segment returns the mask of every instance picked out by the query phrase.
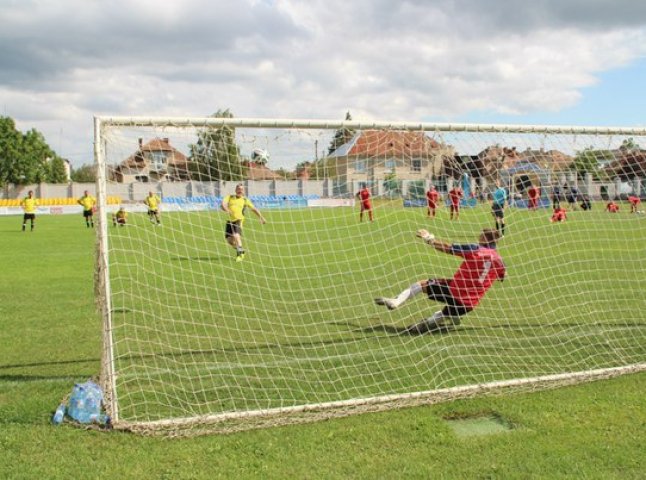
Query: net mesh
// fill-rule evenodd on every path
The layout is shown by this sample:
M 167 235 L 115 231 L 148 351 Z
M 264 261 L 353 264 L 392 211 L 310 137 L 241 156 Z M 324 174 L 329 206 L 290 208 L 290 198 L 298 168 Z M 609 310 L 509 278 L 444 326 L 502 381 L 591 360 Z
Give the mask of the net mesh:
M 442 400 L 479 393 L 539 388 L 645 368 L 646 304 L 638 279 L 646 267 L 646 216 L 632 212 L 626 196 L 640 193 L 646 135 L 614 133 L 471 128 L 418 128 L 347 123 L 329 126 L 252 124 L 234 120 L 136 121 L 104 121 L 98 131 L 97 157 L 106 179 L 99 197 L 101 220 L 97 288 L 104 307 L 105 345 L 102 377 L 115 426 L 148 433 L 187 434 L 239 430 Z M 419 295 L 392 312 L 373 304 L 373 297 L 393 297 L 420 279 L 451 278 L 462 260 L 439 252 L 414 237 L 420 227 L 450 243 L 476 243 L 482 227 L 495 227 L 488 200 L 498 179 L 508 190 L 510 205 L 505 211 L 506 231 L 497 248 L 507 267 L 506 281 L 496 283 L 458 328 L 427 335 L 409 335 L 403 330 L 443 307 Z M 242 228 L 243 261 L 225 239 L 227 217 L 220 204 L 239 184 L 266 220 L 264 225 L 248 206 Z M 447 192 L 456 185 L 464 192 L 459 218 L 451 221 L 446 204 Z M 361 222 L 356 194 L 364 184 L 370 189 L 374 222 L 365 214 Z M 106 196 L 119 196 L 128 215 L 125 226 L 112 223 L 115 207 L 105 204 Z M 425 192 L 433 184 L 442 197 L 434 216 L 429 216 Z M 559 201 L 568 213 L 566 222 L 551 222 L 553 201 Z M 159 224 L 144 201 L 150 195 L 159 197 Z M 529 207 L 529 186 L 540 187 L 535 209 Z M 610 214 L 605 206 L 615 198 L 620 212 Z M 592 209 L 580 208 L 588 200 Z

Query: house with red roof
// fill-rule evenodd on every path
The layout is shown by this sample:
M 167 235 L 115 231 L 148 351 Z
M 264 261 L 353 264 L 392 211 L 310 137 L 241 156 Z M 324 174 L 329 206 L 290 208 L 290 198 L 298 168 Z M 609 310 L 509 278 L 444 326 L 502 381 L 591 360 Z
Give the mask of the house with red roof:
M 176 181 L 189 180 L 188 159 L 185 155 L 170 145 L 169 138 L 155 138 L 144 144 L 143 138 L 139 138 L 138 149 L 126 159 L 119 164 L 114 171 L 114 177 L 117 182 L 125 183 L 142 182 Z
M 248 162 L 244 164 L 247 168 L 247 179 L 255 181 L 272 180 L 277 180 L 284 179 L 279 174 L 273 171 L 268 168 L 263 164 L 252 162 Z
M 413 131 L 398 131 L 364 130 L 357 132 L 351 140 L 338 148 L 327 157 L 327 162 L 334 161 L 338 178 L 343 182 L 363 181 L 368 180 L 377 181 L 382 180 L 394 174 L 398 180 L 425 180 L 441 174 L 444 157 L 453 157 L 455 153 L 452 146 L 440 143 L 428 136 L 425 132 Z

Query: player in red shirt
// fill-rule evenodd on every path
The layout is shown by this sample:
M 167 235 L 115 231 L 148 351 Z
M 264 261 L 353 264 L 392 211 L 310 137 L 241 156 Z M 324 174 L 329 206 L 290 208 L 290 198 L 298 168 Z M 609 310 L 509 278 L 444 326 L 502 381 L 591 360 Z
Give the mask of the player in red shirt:
M 366 185 L 364 184 L 362 188 L 357 192 L 356 197 L 360 200 L 361 204 L 360 213 L 360 222 L 363 222 L 363 217 L 364 211 L 367 211 L 370 221 L 373 222 L 373 213 L 371 201 L 371 195 L 370 191 Z
M 640 198 L 639 197 L 634 195 L 631 195 L 627 197 L 630 204 L 630 212 L 632 213 L 636 213 L 637 211 L 638 206 L 641 202 Z
M 540 195 L 540 190 L 532 184 L 530 186 L 527 191 L 528 197 L 528 208 L 531 210 L 536 210 L 538 207 L 538 202 Z
M 458 187 L 454 187 L 448 192 L 448 196 L 450 201 L 450 219 L 453 220 L 455 215 L 456 221 L 459 217 L 460 201 L 463 196 L 462 190 Z
M 550 222 L 554 223 L 555 222 L 563 222 L 567 220 L 566 210 L 562 208 L 560 206 L 556 208 L 555 208 L 553 212 L 553 214 L 550 220 Z
M 426 193 L 427 203 L 427 216 L 431 217 L 435 217 L 437 203 L 440 197 L 438 192 L 432 184 L 430 188 Z
M 436 250 L 463 258 L 463 262 L 451 279 L 425 279 L 413 284 L 394 298 L 375 298 L 375 304 L 385 306 L 390 310 L 394 310 L 407 300 L 420 293 L 426 294 L 429 299 L 446 304 L 443 308 L 427 319 L 406 328 L 405 332 L 409 334 L 420 334 L 460 325 L 460 317 L 472 311 L 479 303 L 495 280 L 504 281 L 506 269 L 501 257 L 496 250 L 496 243 L 501 234 L 495 229 L 487 228 L 482 230 L 478 244 L 449 244 L 435 239 L 433 235 L 421 228 L 416 234 Z
M 606 205 L 606 210 L 611 213 L 617 213 L 619 210 L 619 206 L 620 205 L 616 204 L 613 200 Z

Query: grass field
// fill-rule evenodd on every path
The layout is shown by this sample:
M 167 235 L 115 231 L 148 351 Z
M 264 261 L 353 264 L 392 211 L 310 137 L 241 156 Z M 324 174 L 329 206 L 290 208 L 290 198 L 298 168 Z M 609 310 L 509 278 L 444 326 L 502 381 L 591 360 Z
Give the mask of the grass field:
M 123 415 L 158 419 L 191 408 L 194 413 L 235 408 L 255 408 L 448 386 L 496 379 L 642 362 L 646 356 L 645 300 L 639 279 L 646 266 L 646 219 L 624 215 L 609 217 L 600 211 L 574 212 L 566 225 L 550 225 L 545 213 L 521 212 L 509 214 L 509 233 L 500 246 L 510 277 L 491 291 L 481 306 L 465 319 L 459 331 L 440 336 L 404 337 L 396 330 L 434 311 L 434 305 L 420 298 L 396 312 L 383 312 L 371 304 L 373 296 L 396 293 L 421 277 L 451 275 L 457 260 L 431 251 L 412 237 L 415 229 L 430 225 L 420 210 L 403 210 L 380 205 L 376 224 L 358 224 L 354 210 L 266 212 L 269 223 L 262 227 L 250 219 L 244 229 L 249 256 L 239 265 L 222 239 L 222 216 L 204 213 L 165 215 L 163 228 L 153 228 L 143 216 L 131 215 L 136 226 L 111 231 L 114 322 L 120 340 L 116 344 Z M 48 426 L 50 414 L 73 384 L 98 373 L 101 326 L 93 306 L 93 233 L 85 229 L 79 217 L 41 217 L 35 233 L 20 233 L 18 217 L 0 217 L 0 257 L 3 267 L 0 286 L 0 452 L 0 478 L 108 477 L 139 478 L 287 477 L 308 478 L 478 477 L 521 478 L 536 477 L 639 478 L 644 466 L 644 374 L 554 391 L 471 400 L 228 436 L 172 441 Z M 482 414 L 500 416 L 516 428 L 509 433 L 462 438 L 452 433 L 446 419 Z M 446 240 L 471 241 L 481 226 L 492 223 L 483 208 L 464 212 L 459 223 L 437 218 L 430 229 Z M 179 300 L 170 301 L 159 293 L 171 288 Z M 196 392 L 203 394 L 196 403 L 187 394 Z
M 451 334 L 420 337 L 403 336 L 397 331 L 433 312 L 436 306 L 419 298 L 392 314 L 373 305 L 374 296 L 397 294 L 414 281 L 431 276 L 451 277 L 460 260 L 434 251 L 413 236 L 420 225 L 433 229 L 439 238 L 473 243 L 483 225 L 492 224 L 486 207 L 463 211 L 460 222 L 448 222 L 445 212 L 433 221 L 425 219 L 423 209 L 404 209 L 384 203 L 377 208 L 375 224 L 358 223 L 356 211 L 345 209 L 302 209 L 265 212 L 269 222 L 263 226 L 250 218 L 244 226 L 248 252 L 245 262 L 235 264 L 232 250 L 222 241 L 223 214 L 200 212 L 166 214 L 162 228 L 152 227 L 142 215 L 132 216 L 133 226 L 110 230 L 112 299 L 116 365 L 122 419 L 147 420 L 291 406 L 420 391 L 499 380 L 623 365 L 646 359 L 646 300 L 640 283 L 634 281 L 646 267 L 646 257 L 641 244 L 646 235 L 646 218 L 625 214 L 613 217 L 603 211 L 573 212 L 567 224 L 551 225 L 545 212 L 511 211 L 509 233 L 498 248 L 509 267 L 506 282 L 496 285 L 477 310 L 465 318 L 463 327 Z

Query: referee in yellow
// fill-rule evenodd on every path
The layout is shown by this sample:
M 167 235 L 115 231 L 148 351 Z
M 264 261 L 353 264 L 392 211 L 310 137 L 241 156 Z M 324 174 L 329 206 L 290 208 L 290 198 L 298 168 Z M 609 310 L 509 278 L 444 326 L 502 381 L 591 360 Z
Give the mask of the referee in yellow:
M 30 221 L 31 231 L 33 231 L 35 226 L 36 208 L 39 204 L 37 199 L 35 198 L 32 190 L 29 190 L 27 196 L 22 200 L 21 205 L 23 207 L 24 213 L 22 227 L 22 231 L 26 231 L 26 224 L 29 219 Z
M 229 216 L 225 229 L 225 237 L 227 241 L 232 247 L 236 249 L 236 261 L 239 262 L 244 259 L 245 252 L 242 246 L 242 227 L 245 218 L 244 214 L 247 207 L 256 214 L 263 225 L 267 222 L 260 212 L 244 194 L 244 185 L 238 184 L 235 190 L 235 195 L 229 195 L 224 198 L 222 202 L 222 208 Z
M 83 196 L 76 202 L 83 207 L 83 216 L 85 220 L 87 228 L 94 227 L 93 218 L 94 208 L 96 204 L 96 198 L 90 194 L 86 189 Z

